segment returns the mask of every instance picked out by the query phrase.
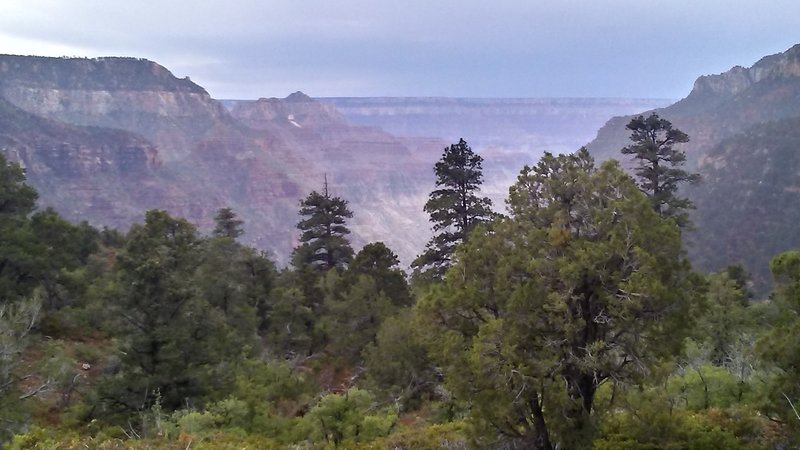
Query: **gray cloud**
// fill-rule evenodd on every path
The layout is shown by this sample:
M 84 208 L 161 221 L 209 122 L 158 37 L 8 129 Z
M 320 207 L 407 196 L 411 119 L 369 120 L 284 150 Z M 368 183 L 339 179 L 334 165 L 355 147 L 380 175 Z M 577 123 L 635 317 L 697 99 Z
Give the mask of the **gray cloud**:
M 800 17 L 800 5 L 794 0 L 762 2 L 696 1 L 570 0 L 420 1 L 298 0 L 294 1 L 144 0 L 133 2 L 102 0 L 4 0 L 0 5 L 0 51 L 7 53 L 92 56 L 115 55 L 146 57 L 164 65 L 180 76 L 189 76 L 219 98 L 255 98 L 263 96 L 282 96 L 299 89 L 316 96 L 353 95 L 535 96 L 676 97 L 685 95 L 698 75 L 726 70 L 733 65 L 750 65 L 763 55 L 783 51 L 794 43 Z

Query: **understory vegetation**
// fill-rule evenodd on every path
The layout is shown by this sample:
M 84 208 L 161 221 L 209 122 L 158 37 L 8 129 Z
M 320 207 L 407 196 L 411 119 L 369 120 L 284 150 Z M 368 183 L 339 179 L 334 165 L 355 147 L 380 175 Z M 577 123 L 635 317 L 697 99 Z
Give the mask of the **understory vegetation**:
M 394 252 L 380 241 L 353 250 L 346 221 L 356 213 L 326 185 L 299 202 L 298 244 L 288 267 L 278 268 L 267 254 L 239 243 L 243 222 L 228 208 L 217 211 L 213 233 L 205 236 L 184 219 L 153 209 L 126 232 L 67 222 L 51 209 L 35 210 L 37 193 L 25 183 L 23 169 L 0 158 L 0 446 L 11 449 L 440 449 L 783 449 L 800 447 L 800 251 L 777 254 L 770 265 L 775 287 L 767 299 L 753 296 L 746 272 L 734 264 L 721 273 L 703 274 L 692 271 L 681 242 L 691 202 L 678 196 L 680 182 L 698 183 L 699 177 L 681 169 L 685 156 L 674 147 L 689 137 L 655 115 L 631 121 L 631 145 L 622 150 L 639 164 L 632 178 L 614 160 L 598 165 L 584 148 L 570 155 L 545 154 L 535 166 L 523 168 L 509 192 L 505 215 L 492 212 L 489 199 L 479 197 L 482 159 L 463 140 L 447 148 L 435 169 L 436 187 L 426 205 L 435 233 L 407 276 Z

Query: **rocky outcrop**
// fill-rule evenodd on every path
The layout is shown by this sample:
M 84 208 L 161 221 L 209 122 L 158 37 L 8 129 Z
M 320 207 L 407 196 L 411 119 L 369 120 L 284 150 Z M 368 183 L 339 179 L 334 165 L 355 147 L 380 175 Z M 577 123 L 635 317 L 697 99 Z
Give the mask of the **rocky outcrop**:
M 796 45 L 785 52 L 763 58 L 750 68 L 736 67 L 722 74 L 698 77 L 693 89 L 687 97 L 667 107 L 636 113 L 646 115 L 654 111 L 688 134 L 692 140 L 684 147 L 691 163 L 697 164 L 708 150 L 719 142 L 757 124 L 800 116 L 800 45 Z M 620 158 L 619 150 L 629 143 L 629 134 L 624 127 L 634 115 L 611 118 L 597 133 L 596 138 L 587 146 L 598 159 Z
M 696 229 L 687 233 L 687 251 L 698 267 L 707 271 L 717 271 L 732 263 L 742 263 L 755 277 L 760 294 L 766 292 L 769 283 L 768 260 L 780 251 L 800 247 L 800 235 L 794 232 L 797 220 L 795 216 L 797 173 L 796 155 L 800 139 L 795 130 L 800 119 L 800 44 L 785 52 L 765 57 L 749 68 L 735 67 L 722 74 L 699 77 L 688 97 L 672 105 L 655 111 L 690 136 L 690 142 L 684 145 L 690 168 L 703 174 L 704 182 L 697 188 L 687 189 L 687 195 L 698 204 L 692 219 L 697 223 Z M 625 127 L 633 115 L 610 119 L 589 145 L 590 150 L 598 159 L 620 158 L 619 150 L 630 142 Z
M 695 81 L 690 97 L 696 97 L 709 95 L 714 96 L 729 97 L 740 93 L 761 82 L 772 79 L 800 78 L 800 43 L 782 53 L 765 57 L 748 69 L 737 65 L 723 74 L 702 76 Z
M 69 219 L 76 221 L 103 218 L 102 224 L 123 229 L 139 218 L 143 210 L 155 207 L 168 199 L 171 193 L 164 189 L 165 182 L 158 175 L 161 162 L 156 148 L 147 140 L 128 132 L 104 128 L 72 126 L 32 115 L 0 98 L 0 146 L 9 160 L 18 163 L 25 168 L 29 180 L 40 192 L 40 206 L 54 207 Z
M 310 126 L 315 128 L 346 125 L 345 119 L 334 106 L 320 103 L 312 99 L 302 92 L 298 91 L 288 96 L 284 99 L 272 98 L 262 98 L 254 102 L 245 101 L 239 102 L 232 109 L 233 116 L 249 127 L 257 129 L 269 129 L 269 125 L 288 126 L 299 128 Z
M 75 125 L 115 128 L 138 134 L 148 139 L 160 148 L 162 160 L 170 161 L 186 158 L 196 143 L 214 134 L 219 128 L 232 125 L 227 111 L 202 88 L 186 78 L 178 79 L 165 68 L 151 61 L 131 58 L 101 58 L 95 59 L 55 58 L 2 55 L 0 59 L 0 96 L 24 110 L 39 116 Z

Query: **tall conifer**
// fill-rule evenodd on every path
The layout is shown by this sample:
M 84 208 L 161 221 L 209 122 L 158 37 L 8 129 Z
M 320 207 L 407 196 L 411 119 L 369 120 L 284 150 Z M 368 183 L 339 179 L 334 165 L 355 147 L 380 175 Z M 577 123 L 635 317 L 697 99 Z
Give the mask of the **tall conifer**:
M 330 195 L 326 178 L 323 192 L 312 191 L 306 198 L 301 201 L 299 214 L 304 217 L 296 226 L 302 231 L 300 238 L 302 245 L 295 252 L 295 263 L 300 265 L 309 264 L 324 270 L 346 266 L 352 258 L 353 252 L 349 242 L 346 238 L 350 231 L 345 224 L 347 218 L 351 218 L 353 214 L 348 208 L 348 202 L 340 197 L 334 197 Z
M 654 209 L 663 217 L 673 217 L 681 227 L 689 223 L 685 210 L 694 208 L 690 199 L 677 196 L 679 184 L 684 182 L 697 183 L 701 175 L 689 172 L 679 167 L 685 164 L 686 156 L 684 151 L 674 148 L 676 144 L 689 142 L 689 135 L 674 127 L 670 121 L 660 118 L 655 112 L 648 117 L 637 116 L 625 127 L 633 132 L 629 139 L 634 143 L 623 148 L 621 153 L 632 155 L 638 164 L 635 172 L 640 190 L 650 197 Z
M 463 138 L 457 143 L 445 148 L 443 155 L 435 165 L 436 185 L 437 189 L 433 191 L 424 207 L 424 211 L 430 214 L 430 220 L 433 224 L 433 230 L 436 234 L 426 246 L 426 250 L 411 264 L 417 272 L 423 272 L 433 279 L 441 279 L 452 262 L 453 254 L 457 245 L 467 240 L 470 232 L 479 224 L 490 220 L 493 215 L 491 209 L 492 203 L 489 198 L 477 195 L 483 180 L 482 171 L 482 157 L 474 153 Z

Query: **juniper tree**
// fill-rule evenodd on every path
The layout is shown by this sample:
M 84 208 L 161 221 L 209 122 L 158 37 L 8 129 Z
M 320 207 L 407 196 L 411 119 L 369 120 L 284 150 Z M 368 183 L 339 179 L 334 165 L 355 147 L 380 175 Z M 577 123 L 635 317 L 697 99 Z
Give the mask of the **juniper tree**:
M 509 217 L 493 223 L 490 229 L 481 226 L 459 250 L 453 273 L 419 300 L 420 333 L 425 333 L 434 362 L 442 369 L 447 386 L 454 395 L 468 402 L 478 446 L 548 450 L 556 448 L 584 448 L 591 440 L 597 406 L 595 400 L 598 387 L 605 382 L 623 382 L 640 379 L 659 358 L 676 350 L 682 342 L 692 288 L 681 249 L 680 234 L 674 223 L 658 216 L 630 178 L 612 161 L 597 169 L 585 149 L 574 155 L 545 155 L 536 167 L 524 169 L 509 194 Z
M 24 170 L 17 164 L 8 162 L 0 151 L 0 237 L 0 296 L 0 305 L 23 298 L 30 294 L 37 283 L 39 259 L 39 249 L 32 251 L 36 244 L 29 225 L 29 215 L 33 212 L 38 195 L 35 190 L 26 184 Z

